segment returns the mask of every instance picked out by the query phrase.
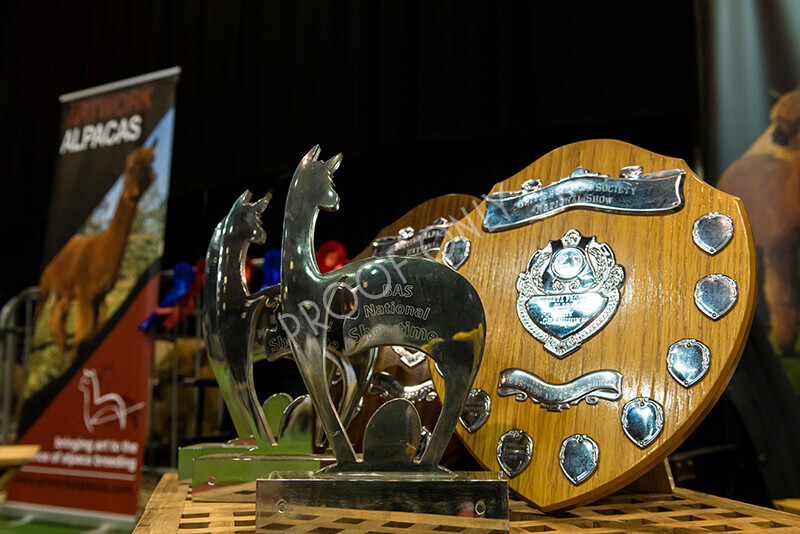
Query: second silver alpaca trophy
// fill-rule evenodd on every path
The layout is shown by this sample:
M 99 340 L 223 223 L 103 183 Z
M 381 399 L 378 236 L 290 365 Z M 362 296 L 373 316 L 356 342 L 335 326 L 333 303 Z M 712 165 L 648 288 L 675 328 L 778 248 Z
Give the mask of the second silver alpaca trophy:
M 454 473 L 438 465 L 462 412 L 483 356 L 486 328 L 483 306 L 472 284 L 449 267 L 424 258 L 388 256 L 357 261 L 325 274 L 321 273 L 314 256 L 314 229 L 319 210 L 336 211 L 340 205 L 332 178 L 341 161 L 341 154 L 326 161 L 319 160 L 320 147 L 314 147 L 302 160 L 293 177 L 288 193 L 283 229 L 281 279 L 277 327 L 264 336 L 285 335 L 337 462 L 316 472 L 276 472 L 258 481 L 256 528 L 263 529 L 281 518 L 307 514 L 313 509 L 351 509 L 407 512 L 480 518 L 495 528 L 508 528 L 507 481 L 497 473 Z M 363 443 L 363 455 L 357 455 L 330 394 L 327 347 L 336 346 L 344 360 L 383 345 L 398 345 L 420 350 L 432 358 L 445 381 L 441 413 L 425 447 L 420 446 L 421 422 L 415 407 L 406 399 L 394 399 L 381 406 L 368 422 Z

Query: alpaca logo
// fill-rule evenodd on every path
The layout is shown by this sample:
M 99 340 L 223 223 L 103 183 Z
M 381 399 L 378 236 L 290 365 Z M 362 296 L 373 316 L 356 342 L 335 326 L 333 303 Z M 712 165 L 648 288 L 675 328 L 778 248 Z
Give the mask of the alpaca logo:
M 95 426 L 117 420 L 121 430 L 126 429 L 128 415 L 145 407 L 145 401 L 127 406 L 123 398 L 117 393 L 107 393 L 101 396 L 99 380 L 95 369 L 84 369 L 83 374 L 77 388 L 83 392 L 83 417 L 86 428 L 90 432 L 94 432 Z

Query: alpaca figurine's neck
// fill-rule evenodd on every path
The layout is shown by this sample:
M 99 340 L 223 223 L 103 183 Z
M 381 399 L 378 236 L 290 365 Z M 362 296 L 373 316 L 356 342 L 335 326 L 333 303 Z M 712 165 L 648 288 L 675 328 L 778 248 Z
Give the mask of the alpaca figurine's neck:
M 322 278 L 315 256 L 314 241 L 315 226 L 319 210 L 318 206 L 308 200 L 308 196 L 302 194 L 303 190 L 302 184 L 295 183 L 302 178 L 302 174 L 295 177 L 287 199 L 283 227 L 283 235 L 281 269 L 282 293 L 284 302 L 294 286 L 299 282 L 319 282 Z M 303 283 L 305 290 L 316 285 Z
M 241 290 L 243 295 L 250 295 L 247 278 L 246 267 L 247 253 L 250 245 L 249 241 L 244 241 L 244 243 L 240 246 L 236 255 L 236 260 L 238 267 L 239 278 Z M 229 258 L 233 260 L 233 253 Z
M 216 284 L 206 284 L 204 288 L 205 298 L 212 302 L 216 302 L 220 299 L 229 300 L 233 297 L 243 296 L 248 294 L 246 271 L 246 258 L 249 244 L 246 240 L 242 245 L 234 240 L 226 240 L 224 236 L 231 232 L 235 223 L 229 214 L 216 228 L 212 239 L 207 258 L 207 266 L 213 267 L 213 271 L 208 271 L 206 276 L 226 279 L 230 277 L 232 283 Z

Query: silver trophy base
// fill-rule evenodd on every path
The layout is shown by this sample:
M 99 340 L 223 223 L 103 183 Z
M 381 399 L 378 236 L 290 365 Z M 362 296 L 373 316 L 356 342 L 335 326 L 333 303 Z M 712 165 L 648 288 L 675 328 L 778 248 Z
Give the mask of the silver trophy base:
M 323 466 L 335 463 L 335 457 L 328 455 L 306 454 L 260 454 L 248 451 L 248 453 L 232 454 L 213 454 L 194 458 L 191 473 L 192 500 L 196 502 L 247 502 L 251 503 L 255 502 L 256 482 L 258 478 L 277 470 L 317 470 Z
M 257 483 L 256 504 L 256 533 L 283 531 L 301 521 L 331 522 L 344 525 L 350 517 L 361 520 L 416 522 L 423 521 L 427 524 L 449 524 L 453 522 L 472 527 L 483 526 L 493 531 L 509 531 L 508 482 L 499 472 L 455 472 L 453 478 L 427 477 L 423 475 L 409 477 L 408 473 L 387 473 L 381 476 L 356 474 L 323 478 L 313 478 L 313 472 L 273 472 L 268 479 L 259 479 Z

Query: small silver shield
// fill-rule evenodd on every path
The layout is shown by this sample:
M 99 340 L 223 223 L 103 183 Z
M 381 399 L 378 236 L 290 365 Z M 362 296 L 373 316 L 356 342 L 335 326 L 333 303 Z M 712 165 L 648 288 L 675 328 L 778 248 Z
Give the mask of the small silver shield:
M 719 212 L 709 212 L 697 218 L 694 223 L 692 233 L 693 240 L 698 247 L 710 255 L 714 255 L 723 249 L 729 242 L 733 236 L 734 231 L 733 220 L 728 216 Z
M 442 249 L 442 262 L 457 271 L 460 268 L 468 258 L 470 253 L 471 243 L 466 237 L 458 236 L 446 241 Z
M 628 402 L 624 405 L 621 418 L 622 427 L 626 436 L 640 448 L 645 448 L 651 444 L 659 435 L 664 425 L 664 415 L 663 408 L 655 401 L 651 399 L 643 397 L 639 397 Z
M 706 345 L 696 339 L 688 338 L 679 341 L 671 345 L 668 350 L 667 359 L 667 368 L 671 376 L 682 385 L 686 388 L 689 388 L 703 378 L 710 366 L 710 351 Z
M 522 430 L 516 429 L 508 431 L 501 436 L 498 442 L 497 449 L 497 459 L 500 466 L 509 478 L 513 478 L 520 474 L 527 467 L 531 460 L 534 446 L 533 440 L 529 434 Z
M 711 274 L 699 280 L 696 284 L 694 294 L 695 303 L 700 310 L 711 319 L 718 320 L 726 314 L 733 306 L 736 302 L 738 297 L 738 289 L 735 280 L 723 274 Z
M 599 448 L 596 442 L 587 435 L 583 434 L 575 434 L 565 439 L 562 443 L 559 455 L 559 460 L 561 468 L 566 477 L 576 486 L 582 483 L 592 475 L 597 467 L 599 459 Z
M 463 410 L 459 420 L 466 430 L 470 433 L 474 433 L 481 428 L 488 418 L 491 412 L 491 399 L 487 393 L 481 389 L 472 389 L 468 396 Z

